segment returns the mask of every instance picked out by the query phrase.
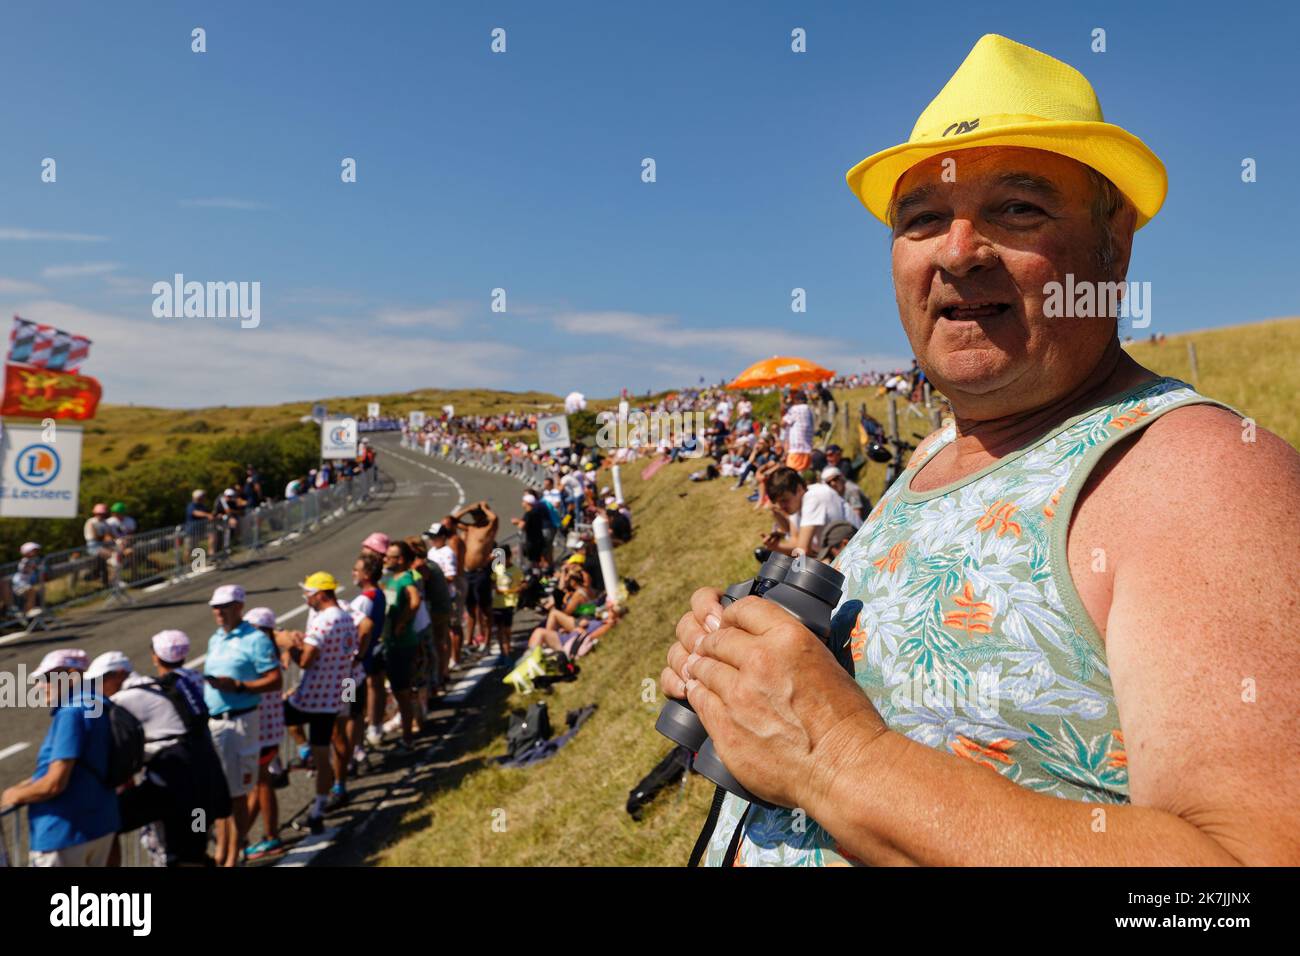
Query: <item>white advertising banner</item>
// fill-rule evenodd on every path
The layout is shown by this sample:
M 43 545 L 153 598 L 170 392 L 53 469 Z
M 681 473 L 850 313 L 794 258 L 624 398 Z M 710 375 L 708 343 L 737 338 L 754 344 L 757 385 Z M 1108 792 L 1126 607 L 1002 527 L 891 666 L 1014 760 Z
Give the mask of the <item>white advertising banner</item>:
M 36 424 L 20 424 L 8 419 L 4 424 L 3 436 L 0 440 L 0 517 L 77 518 L 82 441 L 82 429 L 59 425 L 48 429 Z
M 566 447 L 570 445 L 567 417 L 563 415 L 539 416 L 537 424 L 539 449 L 543 451 L 548 451 Z
M 355 418 L 326 418 L 322 424 L 321 431 L 321 459 L 348 459 L 357 457 L 358 427 Z
M 419 429 L 423 427 L 425 423 L 425 412 L 421 411 L 411 411 L 409 414 L 409 426 L 413 429 Z
M 375 419 L 380 416 L 380 404 L 376 402 L 372 402 L 367 404 L 367 418 Z

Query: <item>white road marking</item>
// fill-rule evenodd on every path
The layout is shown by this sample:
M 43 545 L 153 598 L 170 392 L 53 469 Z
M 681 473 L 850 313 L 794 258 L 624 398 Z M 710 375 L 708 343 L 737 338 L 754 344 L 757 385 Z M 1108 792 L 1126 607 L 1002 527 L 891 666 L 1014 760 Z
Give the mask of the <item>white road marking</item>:
M 31 744 L 27 742 L 21 742 L 0 750 L 0 760 L 1 760 L 18 753 L 28 748 Z
M 451 511 L 457 511 L 464 505 L 466 498 L 463 487 L 454 477 L 417 460 L 398 453 L 391 449 L 386 449 L 386 453 L 398 458 L 439 476 L 448 481 L 455 487 L 458 497 L 457 503 Z

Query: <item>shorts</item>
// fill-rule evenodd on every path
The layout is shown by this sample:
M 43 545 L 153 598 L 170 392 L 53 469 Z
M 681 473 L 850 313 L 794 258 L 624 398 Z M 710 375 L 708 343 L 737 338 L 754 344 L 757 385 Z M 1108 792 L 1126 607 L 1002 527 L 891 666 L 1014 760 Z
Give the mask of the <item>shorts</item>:
M 435 657 L 433 647 L 433 629 L 429 627 L 419 633 L 417 643 L 413 650 L 411 673 L 411 686 L 417 689 L 422 689 L 429 685 L 431 676 L 434 670 Z
M 354 683 L 353 699 L 349 701 L 347 697 L 347 685 L 345 685 L 337 715 L 342 718 L 353 717 L 359 717 L 364 715 L 368 690 L 366 676 L 360 667 L 355 667 L 351 677 Z
M 52 851 L 31 851 L 29 855 L 29 865 L 33 867 L 106 867 L 117 833 L 110 833 L 86 842 Z
M 502 608 L 493 608 L 492 613 L 492 619 L 494 624 L 508 628 L 513 627 L 514 608 L 506 607 Z
M 406 647 L 386 646 L 384 650 L 385 668 L 389 683 L 394 692 L 406 691 L 412 687 L 413 667 L 417 647 L 413 645 Z
M 462 621 L 465 609 L 465 584 L 459 581 L 451 591 L 450 627 L 459 632 L 462 627 Z
M 465 602 L 468 609 L 472 611 L 481 608 L 487 610 L 491 609 L 495 589 L 491 567 L 465 571 L 464 580 L 466 593 Z
M 260 746 L 259 735 L 260 724 L 257 709 L 229 719 L 210 718 L 208 726 L 213 743 L 225 777 L 230 796 L 236 798 L 246 795 L 255 783 Z
M 786 458 L 786 465 L 796 471 L 801 473 L 811 467 L 811 453 L 799 453 L 789 452 Z
M 329 746 L 331 740 L 336 716 L 336 712 L 314 713 L 301 711 L 287 700 L 284 703 L 284 719 L 286 726 L 292 727 L 306 724 L 308 728 L 308 742 L 311 747 Z

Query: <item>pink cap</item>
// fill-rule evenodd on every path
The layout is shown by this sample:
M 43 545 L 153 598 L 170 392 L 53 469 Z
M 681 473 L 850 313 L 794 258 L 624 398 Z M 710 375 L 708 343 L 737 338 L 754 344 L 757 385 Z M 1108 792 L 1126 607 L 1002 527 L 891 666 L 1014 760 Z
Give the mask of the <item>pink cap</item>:
M 45 654 L 36 670 L 31 674 L 33 678 L 55 670 L 67 669 L 84 672 L 87 668 L 90 662 L 85 650 L 66 648 L 51 651 Z
M 388 536 L 381 532 L 374 532 L 367 536 L 362 543 L 362 547 L 381 556 L 385 555 L 390 544 L 390 540 Z
M 166 663 L 173 664 L 181 662 L 188 656 L 190 649 L 190 640 L 185 632 L 175 629 L 170 629 L 156 633 L 151 639 L 151 644 L 153 651 L 159 659 Z
M 244 603 L 246 596 L 243 588 L 238 585 L 226 585 L 216 588 L 208 604 L 214 607 L 234 603 Z

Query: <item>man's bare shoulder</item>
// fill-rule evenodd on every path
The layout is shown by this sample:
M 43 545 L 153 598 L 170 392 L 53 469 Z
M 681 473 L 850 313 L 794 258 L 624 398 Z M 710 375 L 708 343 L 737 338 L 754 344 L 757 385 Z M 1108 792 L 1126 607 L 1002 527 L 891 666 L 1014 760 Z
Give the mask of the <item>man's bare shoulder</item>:
M 1142 517 L 1127 528 L 1132 540 L 1192 538 L 1201 541 L 1210 533 L 1217 544 L 1243 543 L 1262 534 L 1274 536 L 1284 528 L 1295 528 L 1300 536 L 1300 519 L 1293 505 L 1300 493 L 1300 454 L 1278 436 L 1223 408 L 1193 404 L 1167 412 L 1142 431 L 1135 440 L 1119 445 L 1098 470 L 1098 492 L 1128 515 Z

